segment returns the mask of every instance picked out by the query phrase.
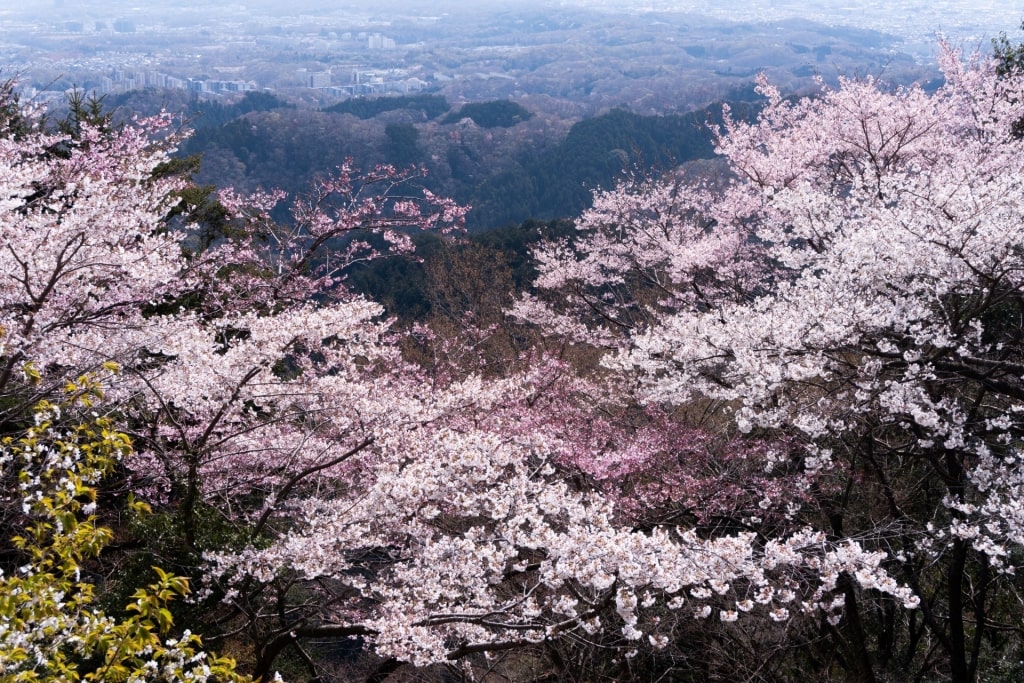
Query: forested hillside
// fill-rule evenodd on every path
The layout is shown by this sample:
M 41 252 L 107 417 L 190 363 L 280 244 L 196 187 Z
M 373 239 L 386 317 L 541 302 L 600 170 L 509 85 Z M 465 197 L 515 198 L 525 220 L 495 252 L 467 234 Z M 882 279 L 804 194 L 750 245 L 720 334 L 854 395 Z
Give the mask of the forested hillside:
M 516 103 L 504 101 L 440 108 L 443 98 L 424 96 L 352 100 L 319 112 L 290 108 L 268 96 L 247 95 L 237 106 L 225 107 L 195 104 L 195 132 L 182 148 L 182 154 L 202 154 L 203 169 L 196 179 L 206 183 L 250 189 L 276 187 L 293 193 L 350 158 L 363 167 L 386 162 L 400 167 L 421 166 L 426 169 L 425 186 L 473 208 L 466 217 L 471 230 L 494 228 L 532 218 L 547 219 L 571 217 L 586 208 L 593 189 L 610 189 L 616 181 L 632 173 L 654 169 L 667 170 L 687 161 L 713 156 L 712 126 L 721 121 L 720 106 L 686 114 L 643 116 L 620 109 L 572 124 L 545 115 L 535 115 Z M 749 104 L 735 103 L 735 111 L 751 110 Z

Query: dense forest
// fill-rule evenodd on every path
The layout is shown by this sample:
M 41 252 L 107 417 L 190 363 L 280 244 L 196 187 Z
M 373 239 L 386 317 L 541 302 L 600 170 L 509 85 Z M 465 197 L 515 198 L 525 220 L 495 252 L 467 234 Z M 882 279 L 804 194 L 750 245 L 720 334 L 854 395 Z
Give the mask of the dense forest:
M 532 218 L 547 220 L 573 217 L 587 207 L 593 190 L 612 188 L 615 182 L 634 173 L 670 170 L 685 162 L 713 157 L 712 129 L 721 122 L 721 105 L 685 114 L 641 115 L 619 109 L 571 124 L 547 117 L 536 116 L 519 104 L 505 100 L 450 106 L 441 96 L 423 95 L 352 99 L 320 111 L 298 110 L 267 93 L 249 93 L 233 106 L 195 101 L 182 105 L 194 130 L 179 152 L 184 156 L 198 154 L 204 159 L 198 182 L 249 189 L 278 187 L 294 194 L 350 158 L 361 168 L 385 162 L 400 167 L 419 166 L 425 170 L 424 186 L 472 208 L 466 219 L 471 231 L 505 226 Z M 107 104 L 117 111 L 156 111 L 168 105 L 159 92 L 114 98 Z M 731 109 L 738 115 L 751 115 L 759 104 L 734 100 Z
M 588 208 L 594 192 L 635 174 L 669 172 L 691 162 L 713 158 L 713 128 L 722 122 L 722 105 L 688 114 L 644 116 L 618 109 L 571 125 L 563 138 L 532 146 L 536 132 L 524 131 L 520 139 L 511 135 L 497 142 L 479 129 L 511 128 L 529 121 L 532 115 L 521 106 L 504 100 L 453 108 L 441 97 L 429 95 L 399 96 L 347 100 L 320 113 L 300 112 L 280 99 L 266 93 L 248 93 L 234 106 L 192 101 L 186 119 L 194 123 L 194 130 L 178 154 L 182 157 L 198 156 L 206 169 L 196 178 L 224 186 L 216 176 L 223 163 L 238 170 L 241 187 L 275 187 L 297 194 L 315 178 L 352 158 L 359 167 L 378 162 L 425 169 L 421 185 L 471 207 L 466 218 L 472 241 L 487 245 L 502 241 L 502 249 L 522 270 L 530 249 L 543 239 L 563 235 L 564 228 L 550 232 L 543 226 L 555 226 Z M 348 274 L 357 290 L 372 295 L 392 313 L 407 318 L 423 315 L 429 307 L 423 287 L 422 263 L 386 261 L 363 263 Z M 110 102 L 116 111 L 148 106 L 145 92 Z M 732 113 L 751 117 L 760 104 L 732 101 Z M 352 119 L 338 114 L 350 114 L 376 127 L 358 130 L 360 147 L 353 140 Z M 424 234 L 420 253 L 430 258 L 432 239 Z M 306 131 L 295 130 L 299 119 L 318 121 Z M 521 291 L 528 279 L 521 275 L 516 280 Z M 710 173 L 712 165 L 700 166 L 702 175 Z M 443 148 L 445 157 L 428 151 Z

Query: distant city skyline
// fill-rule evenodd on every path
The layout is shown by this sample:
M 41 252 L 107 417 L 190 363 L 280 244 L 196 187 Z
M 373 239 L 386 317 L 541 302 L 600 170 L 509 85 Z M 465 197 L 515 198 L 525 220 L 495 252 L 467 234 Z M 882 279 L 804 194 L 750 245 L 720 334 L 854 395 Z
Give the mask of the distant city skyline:
M 798 80 L 819 73 L 885 70 L 890 76 L 912 80 L 935 68 L 936 33 L 968 49 L 991 50 L 989 41 L 1004 32 L 1012 42 L 1024 39 L 1019 30 L 1024 0 L 746 0 L 726 6 L 718 0 L 505 0 L 499 5 L 485 5 L 476 0 L 376 0 L 372 2 L 297 0 L 287 3 L 265 0 L 213 3 L 179 0 L 145 3 L 140 0 L 31 0 L 27 2 L 0 0 L 0 68 L 22 77 L 26 88 L 58 101 L 69 87 L 110 95 L 143 88 L 165 88 L 215 96 L 267 89 L 320 103 L 350 96 L 445 89 L 467 98 L 544 93 L 561 98 L 569 90 L 577 100 L 599 93 L 598 101 L 644 100 L 646 92 L 619 96 L 621 78 L 640 84 L 646 74 L 668 83 L 679 77 L 706 98 L 719 87 L 692 86 L 716 78 L 733 79 L 737 87 L 760 71 L 774 71 L 775 77 L 799 89 Z M 567 67 L 563 74 L 544 67 L 558 60 Z

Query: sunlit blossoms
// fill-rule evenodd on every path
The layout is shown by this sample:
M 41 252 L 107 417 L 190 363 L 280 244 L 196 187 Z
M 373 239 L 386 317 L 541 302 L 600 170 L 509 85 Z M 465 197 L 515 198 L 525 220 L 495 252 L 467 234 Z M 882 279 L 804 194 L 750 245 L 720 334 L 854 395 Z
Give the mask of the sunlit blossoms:
M 8 391 L 16 364 L 31 360 L 39 366 L 99 365 L 117 346 L 106 346 L 111 330 L 143 327 L 142 306 L 180 289 L 178 279 L 183 267 L 177 238 L 161 230 L 163 218 L 172 205 L 171 192 L 181 186 L 179 179 L 154 177 L 153 170 L 166 161 L 175 141 L 173 135 L 155 143 L 151 137 L 171 125 L 169 116 L 140 121 L 113 136 L 84 125 L 80 139 L 70 140 L 66 136 L 37 134 L 26 139 L 0 138 L 0 274 L 0 325 L 6 331 L 0 391 Z
M 544 321 L 551 329 L 606 348 L 603 367 L 638 383 L 643 400 L 659 405 L 714 401 L 740 432 L 784 436 L 804 445 L 803 462 L 808 474 L 837 488 L 797 517 L 819 524 L 841 548 L 844 536 L 888 555 L 887 564 L 918 593 L 904 604 L 924 609 L 924 625 L 938 640 L 953 680 L 970 680 L 980 659 L 968 644 L 994 626 L 985 610 L 997 608 L 999 591 L 1017 584 L 1008 574 L 1020 560 L 1019 419 L 1024 393 L 1020 321 L 1024 240 L 1024 143 L 1013 133 L 1024 112 L 1020 77 L 998 74 L 994 64 L 978 57 L 966 61 L 946 47 L 941 58 L 947 82 L 933 94 L 918 87 L 892 88 L 874 79 L 847 80 L 811 99 L 787 100 L 763 80 L 759 86 L 768 103 L 755 122 L 728 120 L 717 141 L 733 179 L 721 188 L 690 187 L 670 180 L 629 184 L 599 196 L 573 244 L 553 245 L 540 253 L 540 284 L 568 296 L 565 304 L 549 305 L 530 298 L 519 305 L 520 316 Z M 854 650 L 869 671 L 872 657 L 894 656 L 895 640 L 880 654 Z M 838 613 L 856 608 L 848 602 L 825 607 Z M 787 611 L 773 606 L 769 616 L 778 620 Z M 977 622 L 965 627 L 967 610 Z

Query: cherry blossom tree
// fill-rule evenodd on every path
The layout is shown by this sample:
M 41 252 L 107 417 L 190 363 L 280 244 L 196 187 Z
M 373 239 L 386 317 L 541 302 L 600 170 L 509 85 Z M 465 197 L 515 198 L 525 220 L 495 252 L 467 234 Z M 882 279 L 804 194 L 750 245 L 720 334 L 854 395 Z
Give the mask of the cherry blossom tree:
M 542 358 L 498 376 L 426 370 L 404 359 L 397 334 L 377 304 L 346 292 L 343 268 L 375 253 L 358 235 L 375 231 L 393 252 L 408 252 L 408 228 L 457 229 L 464 211 L 447 200 L 403 189 L 407 178 L 387 167 L 359 176 L 344 166 L 294 205 L 290 223 L 272 220 L 278 194 L 221 198 L 234 221 L 214 236 L 169 222 L 184 182 L 166 171 L 176 139 L 165 116 L 115 129 L 81 121 L 72 137 L 35 130 L 1 139 L 0 325 L 5 329 L 0 385 L 7 424 L 22 426 L 35 402 L 93 367 L 114 372 L 107 394 L 112 413 L 132 438 L 140 455 L 124 467 L 124 485 L 173 520 L 179 534 L 170 550 L 185 570 L 207 574 L 202 606 L 226 637 L 246 637 L 256 676 L 266 681 L 287 648 L 317 672 L 305 640 L 357 637 L 388 666 L 478 661 L 486 655 L 519 648 L 541 653 L 552 643 L 605 635 L 625 657 L 643 643 L 658 649 L 672 641 L 668 613 L 729 624 L 744 616 L 778 622 L 806 612 L 834 622 L 855 585 L 912 607 L 919 599 L 882 566 L 889 556 L 852 535 L 836 535 L 787 519 L 769 538 L 754 529 L 632 524 L 609 493 L 574 476 L 584 461 L 593 480 L 623 476 L 618 469 L 594 464 L 633 449 L 636 459 L 674 448 L 651 409 L 642 429 L 628 429 L 601 442 L 585 414 L 594 403 L 576 400 L 598 385 L 573 376 L 562 363 Z M 600 339 L 629 341 L 608 364 L 617 371 L 642 364 L 633 345 L 669 311 L 743 305 L 755 284 L 759 249 L 740 259 L 748 243 L 694 227 L 690 233 L 731 269 L 701 271 L 699 292 L 668 297 L 646 291 L 634 302 L 609 300 L 621 312 L 574 321 L 574 335 L 610 320 L 620 329 L 628 314 L 633 333 L 615 337 L 610 326 Z M 671 380 L 669 372 L 656 371 L 641 384 L 646 396 L 677 397 L 648 379 Z M 232 531 L 211 542 L 197 532 L 210 518 Z M 729 495 L 743 509 L 755 505 L 750 488 Z M 779 462 L 777 471 L 796 482 L 814 479 Z M 789 450 L 757 446 L 759 457 L 790 458 Z M 806 461 L 827 459 L 823 448 L 810 444 Z M 677 272 L 695 272 L 697 260 Z
M 37 392 L 26 392 L 24 363 L 31 361 L 33 379 L 43 381 L 43 369 L 71 369 L 45 373 L 44 393 L 64 379 L 109 359 L 118 349 L 105 343 L 113 331 L 146 327 L 142 313 L 144 305 L 178 291 L 183 264 L 177 237 L 161 229 L 174 190 L 181 186 L 180 178 L 153 176 L 154 169 L 167 160 L 174 136 L 155 142 L 152 136 L 170 126 L 171 118 L 164 116 L 138 121 L 114 134 L 84 125 L 77 139 L 42 131 L 0 137 L 0 265 L 0 325 L 5 331 L 0 374 L 0 393 L 10 398 L 4 405 L 15 412 L 33 404 Z
M 291 620 L 276 627 L 277 636 L 263 647 L 260 673 L 281 648 L 304 636 L 360 636 L 382 657 L 423 665 L 609 631 L 620 634 L 619 645 L 625 653 L 642 641 L 662 647 L 670 636 L 658 627 L 663 610 L 684 610 L 689 617 L 731 621 L 754 609 L 764 619 L 785 620 L 793 610 L 833 612 L 836 582 L 845 572 L 904 601 L 914 598 L 880 569 L 881 553 L 866 552 L 854 541 L 830 545 L 823 534 L 807 530 L 760 547 L 751 532 L 704 538 L 689 530 L 659 526 L 645 533 L 619 523 L 613 505 L 602 495 L 577 491 L 556 467 L 557 432 L 539 428 L 527 409 L 515 406 L 530 385 L 547 386 L 546 377 L 520 377 L 483 386 L 477 379 L 453 385 L 408 405 L 414 412 L 401 428 L 390 427 L 349 461 L 348 487 L 304 500 L 294 525 L 268 546 L 208 555 L 224 577 L 227 600 L 241 613 L 260 613 L 270 585 L 277 595 L 310 583 L 330 589 L 302 606 L 292 602 Z
M 178 506 L 187 545 L 193 546 L 196 505 L 218 502 L 238 511 L 237 501 L 257 495 L 268 507 L 256 509 L 257 532 L 274 506 L 284 501 L 300 482 L 309 487 L 322 476 L 339 477 L 338 465 L 373 442 L 374 427 L 382 420 L 401 419 L 391 403 L 402 396 L 392 385 L 413 368 L 404 363 L 379 306 L 350 294 L 343 283 L 345 269 L 361 260 L 411 252 L 409 229 L 459 230 L 465 211 L 451 202 L 426 193 L 418 197 L 401 192 L 410 175 L 384 166 L 362 176 L 346 165 L 295 202 L 290 223 L 279 224 L 269 214 L 284 197 L 279 193 L 263 193 L 243 198 L 228 192 L 221 197 L 234 222 L 232 237 L 215 242 L 188 260 L 184 294 L 163 301 L 145 338 L 131 337 L 128 348 L 143 348 L 147 360 L 124 368 L 134 381 L 125 381 L 122 394 L 139 429 L 135 435 L 152 489 Z M 374 249 L 364 238 L 372 232 L 383 236 L 386 248 Z
M 1014 128 L 1024 113 L 1024 80 L 979 55 L 966 58 L 945 45 L 941 57 L 946 83 L 935 92 L 889 86 L 875 78 L 848 79 L 810 99 L 788 100 L 763 79 L 759 86 L 768 103 L 754 123 L 727 119 L 716 146 L 728 163 L 732 179 L 720 187 L 663 180 L 635 181 L 595 196 L 594 208 L 581 217 L 578 239 L 541 249 L 538 286 L 558 296 L 526 298 L 517 307 L 518 315 L 603 349 L 603 369 L 636 384 L 640 402 L 666 407 L 702 402 L 744 432 L 770 439 L 781 436 L 800 446 L 804 470 L 810 478 L 829 483 L 797 517 L 839 544 L 852 539 L 887 556 L 884 563 L 913 588 L 921 608 L 906 614 L 887 601 L 859 593 L 841 579 L 846 621 L 831 632 L 852 677 L 869 681 L 886 668 L 906 667 L 958 681 L 974 681 L 1006 645 L 1005 624 L 1015 622 L 1016 567 L 1021 560 L 1020 412 L 1023 408 L 1020 324 L 1024 243 L 1024 149 Z M 768 472 L 775 461 L 753 451 Z

